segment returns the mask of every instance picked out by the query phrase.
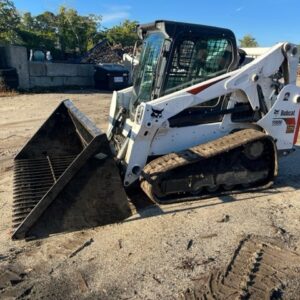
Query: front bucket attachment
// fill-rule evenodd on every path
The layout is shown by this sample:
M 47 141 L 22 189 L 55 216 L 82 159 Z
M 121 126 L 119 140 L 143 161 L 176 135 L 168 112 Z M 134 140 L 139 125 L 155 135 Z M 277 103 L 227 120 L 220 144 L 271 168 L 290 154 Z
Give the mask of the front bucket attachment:
M 78 230 L 116 222 L 126 219 L 131 213 L 128 201 L 120 178 L 118 169 L 112 156 L 107 138 L 91 121 L 76 108 L 70 100 L 64 100 L 14 159 L 14 187 L 13 220 L 14 231 L 12 237 L 16 239 L 30 237 L 40 238 L 53 233 Z

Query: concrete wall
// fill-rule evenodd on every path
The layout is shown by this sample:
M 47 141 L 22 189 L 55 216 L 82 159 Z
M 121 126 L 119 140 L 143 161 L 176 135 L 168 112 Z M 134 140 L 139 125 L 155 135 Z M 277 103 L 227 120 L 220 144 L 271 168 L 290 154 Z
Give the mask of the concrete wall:
M 33 88 L 62 87 L 74 86 L 83 87 L 94 87 L 94 65 L 86 64 L 72 64 L 60 63 L 38 62 L 34 62 L 28 61 L 27 51 L 25 47 L 19 46 L 5 45 L 5 53 L 7 66 L 16 68 L 19 76 L 19 88 L 26 90 Z
M 29 69 L 30 85 L 31 88 L 38 87 L 58 87 L 77 86 L 90 87 L 94 86 L 94 81 L 93 77 L 94 73 L 94 65 L 84 64 L 73 64 L 55 63 L 33 62 L 29 62 L 28 65 Z
M 5 52 L 6 56 L 7 64 L 10 67 L 16 68 L 19 78 L 19 87 L 26 90 L 30 88 L 30 84 L 28 68 L 28 63 L 26 47 L 18 46 L 7 45 L 6 47 L 5 45 Z

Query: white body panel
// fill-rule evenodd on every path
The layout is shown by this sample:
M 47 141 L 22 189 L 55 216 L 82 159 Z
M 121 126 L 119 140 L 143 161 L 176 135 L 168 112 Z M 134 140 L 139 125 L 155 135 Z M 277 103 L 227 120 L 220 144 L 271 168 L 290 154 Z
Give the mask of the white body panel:
M 160 155 L 182 150 L 228 134 L 234 129 L 245 128 L 255 128 L 263 130 L 277 141 L 278 150 L 292 149 L 299 126 L 300 88 L 295 85 L 298 60 L 298 55 L 293 53 L 294 45 L 289 48 L 283 43 L 279 43 L 250 63 L 242 68 L 195 85 L 182 90 L 139 105 L 136 110 L 134 122 L 127 122 L 123 129 L 123 136 L 127 138 L 118 157 L 126 163 L 127 167 L 124 182 L 125 187 L 137 180 L 150 155 Z M 231 95 L 227 108 L 232 108 L 237 103 L 250 103 L 253 111 L 261 112 L 265 106 L 268 111 L 263 113 L 262 118 L 256 122 L 240 123 L 232 122 L 230 113 L 224 115 L 222 122 L 176 128 L 170 128 L 168 119 L 188 108 L 198 105 L 212 99 L 229 94 Z M 128 109 L 132 90 L 128 89 L 114 94 L 111 106 L 108 135 L 110 137 L 118 111 L 120 105 Z M 270 76 L 276 73 L 284 61 L 286 61 L 288 83 L 278 95 L 274 92 L 274 81 Z M 294 119 L 293 126 L 284 119 L 285 116 L 277 116 L 277 111 L 282 112 L 287 111 L 294 116 L 288 116 Z M 258 84 L 261 88 L 264 98 L 264 107 L 260 107 L 262 103 L 258 93 Z M 289 94 L 288 100 L 284 100 L 288 92 Z
M 261 55 L 265 53 L 269 50 L 271 49 L 268 47 L 242 47 L 241 49 L 245 51 L 247 55 L 247 56 L 251 57 L 256 58 Z
M 228 130 L 222 130 L 222 123 L 212 123 L 210 124 L 205 124 L 193 126 L 189 126 L 177 128 L 160 128 L 156 134 L 152 142 L 150 151 L 150 155 L 159 155 L 166 154 L 172 152 L 177 152 L 218 138 L 228 134 Z
M 286 85 L 281 91 L 276 102 L 270 110 L 267 115 L 257 122 L 264 129 L 266 133 L 270 135 L 276 140 L 277 149 L 282 150 L 291 149 L 296 142 L 299 128 L 299 109 L 300 105 L 297 103 L 297 99 L 299 96 L 299 87 L 292 85 Z

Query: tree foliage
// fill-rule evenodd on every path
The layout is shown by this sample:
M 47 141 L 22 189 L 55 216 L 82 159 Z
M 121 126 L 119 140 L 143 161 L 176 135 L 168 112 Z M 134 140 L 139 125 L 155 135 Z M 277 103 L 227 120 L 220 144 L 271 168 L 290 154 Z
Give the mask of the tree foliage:
M 22 44 L 29 48 L 33 48 L 34 49 L 39 48 L 51 50 L 55 49 L 57 42 L 57 37 L 56 30 L 57 32 L 56 23 L 56 17 L 53 13 L 49 12 L 44 12 L 44 13 L 34 17 L 29 13 L 23 14 L 21 18 L 21 22 L 17 31 L 22 41 Z
M 243 38 L 239 40 L 240 44 L 240 47 L 258 47 L 258 44 L 256 40 L 252 35 L 248 34 L 243 37 Z
M 49 50 L 53 52 L 80 54 L 85 52 L 94 46 L 100 41 L 106 38 L 113 44 L 120 44 L 123 46 L 132 46 L 137 39 L 136 30 L 137 22 L 126 20 L 121 24 L 110 29 L 101 30 L 101 16 L 93 14 L 82 16 L 74 9 L 61 6 L 57 14 L 47 11 L 35 16 L 28 12 L 22 14 L 17 11 L 12 0 L 0 0 L 0 40 L 7 42 L 26 46 L 29 49 L 36 49 Z
M 57 16 L 57 24 L 58 38 L 60 46 L 63 51 L 74 49 L 76 49 L 77 52 L 82 53 L 87 50 L 95 44 L 100 36 L 98 30 L 101 20 L 101 16 L 96 15 L 80 16 L 75 9 L 68 9 L 64 7 L 61 7 L 58 15 Z
M 8 0 L 0 0 L 0 39 L 10 43 L 15 43 L 23 45 L 29 48 L 35 48 L 51 50 L 59 49 L 63 52 L 79 53 L 80 54 L 86 51 L 96 43 L 98 42 L 101 37 L 100 26 L 101 16 L 96 15 L 80 16 L 76 10 L 64 7 L 60 7 L 58 14 L 47 11 L 34 17 L 28 12 L 21 15 L 16 9 L 12 1 Z
M 139 39 L 137 35 L 136 30 L 138 23 L 135 21 L 125 20 L 124 22 L 119 25 L 117 25 L 107 30 L 106 35 L 107 39 L 113 44 L 120 44 L 124 47 L 125 46 L 130 46 L 134 45 L 135 41 Z
M 16 31 L 16 29 L 18 26 L 20 22 L 20 16 L 17 11 L 12 1 L 8 0 L 0 0 L 0 40 L 11 43 L 15 43 L 18 42 L 18 35 Z

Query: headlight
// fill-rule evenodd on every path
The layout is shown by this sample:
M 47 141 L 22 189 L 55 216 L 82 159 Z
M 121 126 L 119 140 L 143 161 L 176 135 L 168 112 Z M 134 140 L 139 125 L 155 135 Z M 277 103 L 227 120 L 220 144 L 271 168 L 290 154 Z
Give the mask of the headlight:
M 139 105 L 137 108 L 135 116 L 135 121 L 137 124 L 141 124 L 141 121 L 143 117 L 144 111 L 144 107 L 143 105 Z

